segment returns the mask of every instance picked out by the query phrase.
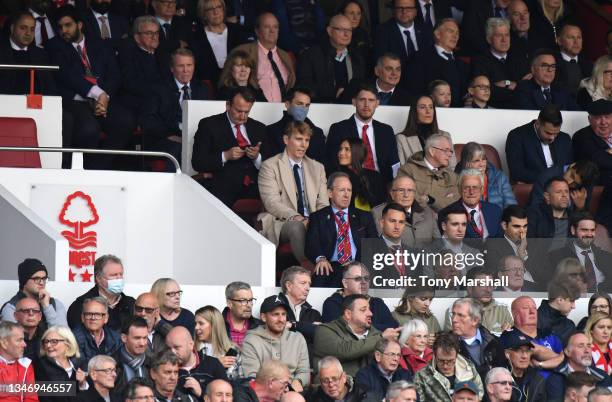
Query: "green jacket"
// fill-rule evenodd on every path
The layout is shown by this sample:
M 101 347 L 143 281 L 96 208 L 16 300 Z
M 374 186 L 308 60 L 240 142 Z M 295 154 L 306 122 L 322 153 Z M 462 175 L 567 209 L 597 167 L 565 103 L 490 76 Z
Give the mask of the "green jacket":
M 451 402 L 451 388 L 449 380 L 443 375 L 435 369 L 435 356 L 431 362 L 416 373 L 414 381 L 420 401 Z M 458 354 L 455 366 L 455 383 L 463 381 L 472 381 L 479 387 L 479 401 L 484 397 L 484 389 L 481 378 L 473 364 Z
M 314 362 L 313 366 L 316 368 L 320 359 L 326 356 L 334 356 L 339 359 L 345 372 L 353 377 L 359 369 L 369 364 L 377 342 L 382 336 L 381 332 L 372 326 L 369 330 L 366 339 L 358 339 L 348 325 L 348 324 L 342 317 L 333 321 L 319 325 L 315 330 L 314 345 Z

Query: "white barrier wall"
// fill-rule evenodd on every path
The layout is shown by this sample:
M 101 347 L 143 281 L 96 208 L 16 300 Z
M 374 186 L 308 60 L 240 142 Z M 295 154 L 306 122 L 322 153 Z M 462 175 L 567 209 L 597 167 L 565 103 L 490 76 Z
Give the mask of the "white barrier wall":
M 26 95 L 0 95 L 1 112 L 2 117 L 28 117 L 35 120 L 37 128 L 38 145 L 41 147 L 62 147 L 62 108 L 61 97 L 53 96 L 43 96 L 43 100 L 42 109 L 28 109 L 26 106 Z M 61 154 L 55 153 L 40 153 L 41 164 L 43 168 L 61 168 Z
M 507 172 L 506 160 L 504 151 L 507 134 L 511 130 L 536 118 L 539 111 L 511 110 L 505 110 L 499 109 L 487 110 L 452 108 L 437 108 L 439 128 L 449 132 L 455 143 L 466 143 L 470 141 L 476 141 L 494 146 L 500 155 L 504 168 Z M 201 119 L 225 111 L 225 101 L 187 101 L 187 113 L 183 113 L 183 137 L 182 168 L 185 173 L 191 175 L 195 174 L 191 164 L 191 157 L 193 146 L 193 139 Z M 331 124 L 346 119 L 354 113 L 353 105 L 311 104 L 308 116 L 326 135 Z M 406 124 L 409 108 L 396 106 L 381 106 L 376 110 L 375 119 L 392 126 L 395 133 L 402 131 Z M 249 117 L 268 125 L 280 120 L 285 105 L 278 103 L 255 102 Z M 571 135 L 588 124 L 587 112 L 563 112 L 563 120 L 562 131 Z
M 69 247 L 63 247 L 64 259 L 56 269 L 58 281 L 66 283 L 72 274 L 77 273 L 76 281 L 81 280 L 83 272 L 93 273 L 93 258 L 108 253 L 116 254 L 123 259 L 127 271 L 126 280 L 132 283 L 151 283 L 159 277 L 174 277 L 186 285 L 223 285 L 235 280 L 247 280 L 255 286 L 274 286 L 275 246 L 258 234 L 188 176 L 163 173 L 59 170 L 49 169 L 0 169 L 0 183 L 9 194 L 2 198 L 1 205 L 19 202 L 25 206 L 18 212 L 7 207 L 0 210 L 6 218 L 2 217 L 2 222 L 14 222 L 16 229 L 3 225 L 3 234 L 0 240 L 0 251 L 11 247 L 11 253 L 0 253 L 0 272 L 15 273 L 17 263 L 30 256 L 39 254 L 39 246 L 27 237 L 16 237 L 20 242 L 11 240 L 11 230 L 22 230 L 17 215 L 26 213 L 43 228 L 52 227 L 55 243 L 66 242 L 60 234 L 68 239 Z M 40 255 L 45 263 L 52 265 L 52 256 Z M 75 261 L 83 265 L 77 267 Z

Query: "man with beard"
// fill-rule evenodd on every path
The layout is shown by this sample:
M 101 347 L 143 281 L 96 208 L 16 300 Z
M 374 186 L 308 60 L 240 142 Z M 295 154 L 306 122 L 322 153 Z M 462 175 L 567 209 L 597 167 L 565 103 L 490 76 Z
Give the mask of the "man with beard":
M 256 300 L 253 295 L 250 285 L 244 282 L 236 281 L 227 285 L 225 289 L 225 294 L 227 306 L 222 313 L 225 320 L 227 333 L 230 338 L 237 346 L 241 347 L 248 330 L 255 328 L 262 323 L 256 318 L 252 316 L 253 305 Z
M 594 217 L 590 213 L 585 211 L 581 211 L 572 215 L 570 219 L 570 230 L 572 237 L 565 247 L 552 251 L 549 255 L 549 259 L 551 266 L 551 273 L 559 261 L 569 257 L 578 259 L 581 265 L 585 267 L 586 271 L 586 279 L 589 293 L 598 291 L 607 292 L 612 291 L 612 254 L 599 248 L 594 244 L 596 228 L 597 224 Z
M 574 333 L 568 340 L 567 345 L 564 350 L 565 359 L 553 372 L 547 379 L 546 384 L 546 390 L 548 402 L 563 401 L 566 387 L 565 381 L 569 374 L 575 372 L 584 372 L 596 378 L 597 386 L 608 387 L 612 385 L 612 378 L 603 371 L 595 367 L 593 364 L 591 353 L 591 343 L 585 334 L 581 333 Z
M 122 16 L 109 11 L 111 7 L 112 0 L 91 0 L 89 9 L 83 13 L 83 18 L 84 28 L 89 38 L 94 38 L 104 40 L 108 40 L 116 53 L 122 40 L 128 37 L 129 24 L 126 18 Z

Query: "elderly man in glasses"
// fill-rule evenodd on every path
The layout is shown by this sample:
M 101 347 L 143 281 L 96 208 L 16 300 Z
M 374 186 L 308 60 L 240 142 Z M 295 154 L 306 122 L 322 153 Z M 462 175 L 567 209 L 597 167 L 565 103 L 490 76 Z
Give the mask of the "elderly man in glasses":
M 134 305 L 134 315 L 143 318 L 147 322 L 148 334 L 148 352 L 151 352 L 159 350 L 165 347 L 165 339 L 168 333 L 173 327 L 166 322 L 161 320 L 160 315 L 159 304 L 155 295 L 149 292 L 147 292 L 138 296 Z
M 66 310 L 62 302 L 52 297 L 46 287 L 46 283 L 48 279 L 48 273 L 46 268 L 41 261 L 33 258 L 27 258 L 18 265 L 19 291 L 7 302 L 1 307 L 1 320 L 16 322 L 14 314 L 17 302 L 22 298 L 29 297 L 39 302 L 42 309 L 42 320 L 49 327 L 59 325 L 66 326 Z
M 486 395 L 485 400 L 492 402 L 502 402 L 511 401 L 514 382 L 511 373 L 506 368 L 500 367 L 495 367 L 486 375 L 485 386 Z
M 85 299 L 82 306 L 81 322 L 73 331 L 78 344 L 82 359 L 84 363 L 88 361 L 95 356 L 100 355 L 110 355 L 116 352 L 122 344 L 120 334 L 115 330 L 108 326 L 109 317 L 108 310 L 108 302 L 104 297 L 96 297 Z
M 24 352 L 24 356 L 27 357 L 33 361 L 37 359 L 40 351 L 41 341 L 41 337 L 47 327 L 42 320 L 42 311 L 38 301 L 29 297 L 26 297 L 19 300 L 16 305 L 14 314 L 15 320 L 24 328 L 24 341 L 26 345 Z
M 112 357 L 104 355 L 100 355 L 92 358 L 88 364 L 88 375 L 93 385 L 85 392 L 78 394 L 77 402 L 117 402 L 121 401 L 120 395 L 115 389 L 115 381 L 117 377 L 116 366 L 116 362 Z

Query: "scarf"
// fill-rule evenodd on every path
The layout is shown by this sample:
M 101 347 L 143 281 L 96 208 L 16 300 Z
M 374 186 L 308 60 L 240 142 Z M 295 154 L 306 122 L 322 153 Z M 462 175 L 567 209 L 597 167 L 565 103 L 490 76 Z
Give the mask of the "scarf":
M 145 353 L 139 356 L 133 357 L 128 353 L 124 346 L 122 346 L 119 351 L 121 360 L 125 369 L 125 373 L 127 381 L 129 381 L 135 377 L 145 377 L 145 372 L 143 366 L 145 359 Z

